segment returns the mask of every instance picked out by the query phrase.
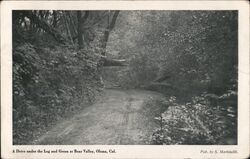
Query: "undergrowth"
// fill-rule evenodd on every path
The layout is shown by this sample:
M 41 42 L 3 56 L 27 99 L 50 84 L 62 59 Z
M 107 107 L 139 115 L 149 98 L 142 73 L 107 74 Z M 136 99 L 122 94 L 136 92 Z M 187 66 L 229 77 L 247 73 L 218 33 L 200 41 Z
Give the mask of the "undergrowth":
M 163 110 L 159 116 L 155 117 L 159 124 L 159 127 L 155 131 L 152 138 L 152 144 L 160 144 L 173 145 L 177 144 L 192 145 L 208 145 L 212 144 L 225 145 L 237 144 L 237 99 L 235 91 L 228 91 L 228 92 L 220 96 L 213 95 L 205 93 L 201 94 L 203 95 L 193 97 L 191 101 L 182 104 L 178 103 L 178 99 L 176 97 L 172 96 L 163 100 L 162 99 L 160 103 Z
M 47 47 L 44 48 L 27 43 L 23 43 L 14 46 L 13 53 L 13 144 L 26 144 L 43 132 L 45 129 L 56 121 L 60 120 L 82 109 L 87 105 L 94 101 L 97 93 L 101 90 L 103 84 L 99 76 L 99 72 L 97 64 L 99 59 L 90 53 L 94 50 L 84 50 L 76 51 L 73 49 L 66 46 L 62 47 L 62 46 L 51 48 Z

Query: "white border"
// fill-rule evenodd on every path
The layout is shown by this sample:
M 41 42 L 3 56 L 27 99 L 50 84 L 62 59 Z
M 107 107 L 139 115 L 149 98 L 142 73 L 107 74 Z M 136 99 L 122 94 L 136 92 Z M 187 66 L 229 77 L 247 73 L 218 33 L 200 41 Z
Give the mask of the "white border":
M 195 1 L 114 1 L 60 1 L 42 1 L 38 2 L 24 1 L 2 1 L 1 4 L 1 150 L 3 158 L 87 158 L 202 158 L 247 158 L 249 155 L 249 73 L 249 3 L 246 1 Z M 84 146 L 74 145 L 42 146 L 12 146 L 12 87 L 11 83 L 12 79 L 12 54 L 11 10 L 29 10 L 33 9 L 60 10 L 137 10 L 239 10 L 239 92 L 238 105 L 239 109 L 238 124 L 238 146 L 220 146 L 214 145 L 210 146 L 168 145 L 170 146 L 150 145 L 143 146 L 135 145 L 106 145 L 88 145 Z M 13 154 L 12 150 L 17 148 L 25 150 L 32 149 L 44 149 L 63 149 L 67 150 L 76 148 L 79 149 L 85 149 L 89 148 L 94 149 L 116 149 L 117 153 L 113 154 L 53 154 L 55 155 L 47 154 L 40 155 L 36 154 Z M 237 150 L 238 154 L 201 154 L 199 150 Z

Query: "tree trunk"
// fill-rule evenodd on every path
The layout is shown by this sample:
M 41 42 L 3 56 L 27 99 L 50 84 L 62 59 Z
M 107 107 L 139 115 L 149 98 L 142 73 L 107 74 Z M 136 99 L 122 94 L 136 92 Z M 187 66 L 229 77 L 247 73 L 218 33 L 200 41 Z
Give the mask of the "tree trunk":
M 73 40 L 74 40 L 73 36 L 74 38 L 77 34 L 77 31 L 76 26 L 74 22 L 74 18 L 69 10 L 67 13 L 66 11 L 66 14 L 69 19 L 70 24 L 72 32 L 72 36 Z
M 56 28 L 58 20 L 57 22 L 57 12 L 55 11 L 53 11 L 53 27 Z
M 78 45 L 79 49 L 82 49 L 83 47 L 83 40 L 82 36 L 83 32 L 82 29 L 83 25 L 82 24 L 82 19 L 81 21 L 82 17 L 81 11 L 77 11 L 77 15 L 78 25 L 78 32 L 77 36 L 78 40 Z
M 83 47 L 83 36 L 82 38 L 83 34 L 83 25 L 84 23 L 87 19 L 89 15 L 89 11 L 86 11 L 84 17 L 82 17 L 82 13 L 81 11 L 77 11 L 78 26 L 78 41 L 79 49 L 82 49 Z
M 62 15 L 63 13 L 63 17 L 65 24 L 68 36 L 73 46 L 74 44 L 71 33 L 68 21 L 64 11 L 63 11 Z
M 105 30 L 102 42 L 101 44 L 102 54 L 104 57 L 106 54 L 106 48 L 110 32 L 114 27 L 115 25 L 115 23 L 117 19 L 119 12 L 120 11 L 115 11 L 114 15 L 113 16 L 110 25 L 109 22 L 109 18 L 108 21 L 108 25 L 106 29 Z

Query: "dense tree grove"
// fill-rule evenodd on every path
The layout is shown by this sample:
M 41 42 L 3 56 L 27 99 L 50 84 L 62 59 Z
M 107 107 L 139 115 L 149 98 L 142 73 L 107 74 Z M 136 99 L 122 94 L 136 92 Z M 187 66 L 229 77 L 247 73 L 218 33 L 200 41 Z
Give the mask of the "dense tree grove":
M 115 24 L 116 19 L 119 13 L 118 11 L 102 11 L 98 12 L 94 11 L 91 12 L 87 11 L 13 11 L 13 99 L 13 112 L 14 144 L 23 143 L 29 138 L 33 139 L 37 134 L 33 132 L 40 132 L 50 125 L 48 124 L 81 109 L 88 103 L 92 103 L 95 99 L 96 94 L 101 91 L 103 87 L 103 83 L 100 77 L 100 68 L 106 60 L 105 55 L 107 37 L 112 28 Z M 112 23 L 108 22 L 112 19 Z
M 114 33 L 111 39 L 117 45 L 111 45 L 109 50 L 118 50 L 120 57 L 129 56 L 131 65 L 130 70 L 121 71 L 121 73 L 127 72 L 128 76 L 122 76 L 122 78 L 127 78 L 131 77 L 130 81 L 137 86 L 149 83 L 161 77 L 168 77 L 168 83 L 178 86 L 181 91 L 187 90 L 188 92 L 192 91 L 189 88 L 193 86 L 196 87 L 200 86 L 200 89 L 192 89 L 200 92 L 207 91 L 220 94 L 236 84 L 237 74 L 237 16 L 237 12 L 223 11 L 184 11 L 162 12 L 151 11 L 139 12 L 128 12 L 128 16 L 137 17 L 136 19 L 128 19 L 128 27 L 122 27 L 126 32 L 120 30 L 116 31 L 118 35 Z M 123 39 L 116 39 L 123 35 Z M 121 15 L 126 19 L 125 15 Z M 131 24 L 134 28 L 130 28 Z
M 146 89 L 160 92 L 166 96 L 163 100 L 154 103 L 162 105 L 162 110 L 155 120 L 159 123 L 159 127 L 152 136 L 152 144 L 237 144 L 237 78 L 238 56 L 238 11 L 58 11 L 40 10 L 38 11 L 13 11 L 13 139 L 14 144 L 25 143 L 29 137 L 34 138 L 46 128 L 51 126 L 51 124 L 80 110 L 94 102 L 96 97 L 104 88 L 117 86 L 124 89 L 135 88 Z M 122 67 L 102 67 L 104 66 L 124 66 Z
M 116 27 L 122 29 L 115 32 L 110 40 L 112 43 L 108 49 L 117 51 L 119 57 L 126 57 L 130 59 L 129 67 L 122 70 L 112 69 L 119 75 L 112 79 L 116 84 L 128 88 L 134 87 L 148 89 L 161 92 L 166 95 L 166 99 L 160 103 L 163 107 L 162 114 L 155 118 L 161 123 L 162 127 L 155 132 L 154 139 L 157 144 L 219 144 L 235 144 L 237 136 L 237 77 L 238 55 L 238 15 L 236 11 L 170 11 L 163 12 L 152 11 L 136 12 L 128 11 L 122 15 L 127 21 Z M 121 40 L 120 36 L 124 36 Z

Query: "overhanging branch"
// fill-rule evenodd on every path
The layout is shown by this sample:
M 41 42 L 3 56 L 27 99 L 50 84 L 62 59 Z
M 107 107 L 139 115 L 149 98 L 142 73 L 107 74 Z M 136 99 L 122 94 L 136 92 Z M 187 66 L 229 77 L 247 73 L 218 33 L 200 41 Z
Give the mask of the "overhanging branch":
M 31 20 L 39 26 L 37 27 L 39 27 L 49 34 L 53 37 L 54 37 L 54 39 L 60 43 L 65 44 L 67 40 L 55 29 L 53 28 L 45 21 L 36 16 L 35 14 L 30 11 L 25 11 L 25 16 Z

